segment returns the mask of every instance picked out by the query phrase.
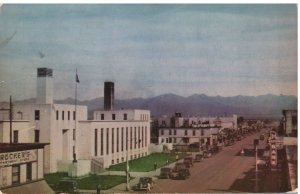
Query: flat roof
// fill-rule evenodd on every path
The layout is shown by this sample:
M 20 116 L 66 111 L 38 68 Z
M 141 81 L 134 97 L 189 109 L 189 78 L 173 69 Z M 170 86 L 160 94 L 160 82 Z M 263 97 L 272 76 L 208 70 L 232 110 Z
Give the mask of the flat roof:
M 0 143 L 0 153 L 10 152 L 19 151 L 34 149 L 45 148 L 43 147 L 50 144 L 48 143 L 10 143 Z

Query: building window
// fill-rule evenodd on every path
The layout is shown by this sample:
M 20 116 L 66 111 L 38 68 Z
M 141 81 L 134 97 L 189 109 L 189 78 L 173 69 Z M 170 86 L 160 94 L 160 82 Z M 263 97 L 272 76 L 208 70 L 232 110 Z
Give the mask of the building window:
M 170 128 L 169 133 L 169 135 L 172 135 L 172 132 Z
M 145 127 L 145 148 L 147 145 L 147 127 Z
M 119 152 L 119 128 L 117 128 L 117 143 L 116 147 L 117 145 L 116 152 Z
M 111 142 L 112 140 L 111 144 L 112 146 L 111 153 L 114 153 L 114 128 L 112 128 L 112 131 Z
M 196 131 L 194 129 L 193 131 L 193 136 L 197 135 L 196 134 Z
M 144 127 L 142 125 L 142 135 L 141 139 L 142 147 L 144 147 Z
M 34 142 L 37 143 L 41 140 L 39 140 L 40 136 L 40 131 L 39 130 L 35 130 L 34 138 Z
M 68 120 L 70 120 L 70 111 L 68 111 Z
M 62 120 L 64 120 L 64 111 L 62 111 Z
M 112 162 L 112 166 L 114 164 L 114 160 L 112 160 L 111 164 Z
M 19 131 L 15 130 L 13 132 L 13 143 L 18 143 L 18 132 Z
M 73 139 L 75 142 L 76 138 L 76 129 L 73 129 Z
M 103 155 L 103 128 L 101 128 L 100 135 L 100 139 L 101 143 L 100 141 L 101 146 L 100 149 L 101 155 Z
M 132 135 L 133 131 L 132 133 L 132 127 L 130 127 L 130 141 L 129 139 L 130 143 L 130 151 L 132 148 Z
M 177 143 L 177 138 L 175 138 L 173 139 L 174 143 Z
M 94 155 L 97 156 L 97 152 L 98 144 L 97 146 L 98 140 L 98 130 L 96 127 L 94 136 L 95 140 L 95 144 L 93 145 L 95 145 L 94 150 Z
M 127 142 L 125 142 L 126 146 L 126 150 L 128 150 L 128 127 L 126 127 L 126 137 L 125 141 Z
M 77 112 L 73 111 L 73 120 L 76 120 L 76 113 Z
M 169 143 L 172 143 L 172 138 L 170 136 L 169 141 Z
M 140 148 L 140 142 L 141 144 L 140 135 L 140 125 L 138 128 L 138 139 L 137 140 L 138 144 L 138 148 Z
M 123 116 L 124 120 L 127 120 L 127 115 L 126 112 Z
M 174 135 L 177 135 L 177 131 L 178 130 L 174 129 Z
M 202 128 L 201 130 L 201 136 L 205 135 L 204 134 L 204 130 Z
M 35 120 L 40 120 L 40 111 L 39 110 L 35 110 Z
M 124 151 L 124 129 L 122 126 L 121 131 L 121 151 Z
M 106 154 L 109 155 L 109 128 L 107 128 L 106 137 Z
M 117 159 L 117 165 L 119 163 L 119 159 Z
M 137 146 L 136 142 L 137 138 L 137 134 L 136 127 L 134 127 L 134 149 L 136 149 L 136 144 Z
M 105 116 L 104 118 L 104 114 L 101 114 L 101 120 L 104 120 Z
M 116 119 L 116 115 L 114 114 L 112 114 L 112 120 L 115 120 Z
M 72 147 L 73 151 L 73 156 L 76 156 L 74 155 L 75 153 L 75 146 Z
M 27 163 L 26 166 L 26 177 L 27 181 L 31 181 L 32 179 L 32 163 Z
M 56 114 L 56 120 L 59 120 L 59 111 L 57 109 Z
M 185 135 L 188 135 L 188 133 L 186 129 L 185 131 Z
M 13 184 L 17 184 L 20 183 L 20 166 L 18 165 L 13 165 L 12 168 L 12 182 Z
M 164 131 L 165 130 L 161 129 L 161 135 L 164 135 Z

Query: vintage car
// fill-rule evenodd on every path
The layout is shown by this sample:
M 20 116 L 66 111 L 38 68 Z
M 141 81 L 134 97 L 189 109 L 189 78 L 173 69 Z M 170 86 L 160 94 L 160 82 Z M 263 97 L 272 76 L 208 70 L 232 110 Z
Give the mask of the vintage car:
M 147 190 L 148 184 L 148 183 L 150 184 L 150 188 L 153 188 L 153 182 L 152 177 L 141 177 L 139 181 L 139 183 L 134 186 L 133 185 L 133 190 L 138 191 L 143 190 Z
M 186 168 L 189 168 L 193 166 L 193 161 L 194 163 L 193 158 L 192 156 L 189 156 L 184 158 L 184 163 Z
M 161 167 L 160 172 L 159 178 L 167 178 L 167 179 L 171 177 L 172 169 L 170 168 L 164 167 L 166 168 L 162 168 Z
M 195 160 L 193 161 L 197 162 L 200 162 L 204 159 L 203 154 L 196 154 L 195 156 Z
M 177 171 L 172 171 L 172 179 L 186 179 L 190 177 L 190 172 L 188 168 L 182 168 Z
M 54 186 L 54 189 L 55 193 L 59 193 L 58 194 L 62 193 L 79 194 L 78 185 L 77 187 L 77 182 L 72 180 L 61 180 Z

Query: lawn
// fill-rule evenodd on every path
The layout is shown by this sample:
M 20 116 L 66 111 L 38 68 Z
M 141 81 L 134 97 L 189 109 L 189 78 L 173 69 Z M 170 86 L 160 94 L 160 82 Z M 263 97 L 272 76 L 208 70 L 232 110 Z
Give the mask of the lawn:
M 64 179 L 74 180 L 78 183 L 78 187 L 79 189 L 88 190 L 96 190 L 98 184 L 102 185 L 101 186 L 101 189 L 105 190 L 126 182 L 126 176 L 122 176 L 104 175 L 90 175 L 90 176 L 79 179 L 73 179 L 69 177 L 67 173 L 51 173 L 53 174 L 48 174 L 44 176 L 46 181 L 48 185 L 54 188 L 54 186 L 59 180 Z
M 158 168 L 165 166 L 167 163 L 168 160 L 170 164 L 171 163 L 176 161 L 176 154 L 162 153 L 155 153 L 144 157 L 132 160 L 129 161 L 129 167 L 130 171 L 135 172 L 148 172 L 154 170 L 154 165 L 156 162 Z M 125 171 L 126 169 L 126 162 L 110 166 L 108 170 L 115 171 Z M 179 159 L 184 157 L 184 154 L 178 154 L 178 157 Z
M 79 189 L 96 190 L 98 184 L 102 185 L 101 186 L 101 189 L 105 190 L 113 187 L 122 183 L 125 183 L 126 181 L 126 176 L 122 176 L 106 175 L 91 175 L 88 177 L 77 180 L 78 185 Z

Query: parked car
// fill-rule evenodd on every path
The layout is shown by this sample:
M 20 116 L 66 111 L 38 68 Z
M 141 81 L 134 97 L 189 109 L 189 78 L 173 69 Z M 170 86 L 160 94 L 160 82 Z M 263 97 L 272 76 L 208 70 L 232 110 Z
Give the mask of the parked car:
M 55 185 L 54 189 L 55 193 L 64 193 L 75 194 L 79 194 L 78 186 L 76 181 L 70 180 L 61 180 Z
M 196 154 L 195 159 L 194 161 L 197 162 L 199 162 L 203 160 L 203 154 Z
M 211 152 L 207 151 L 204 151 L 203 155 L 205 159 L 206 158 L 210 158 L 212 156 Z
M 171 177 L 172 169 L 170 168 L 162 168 L 161 167 L 160 172 L 159 178 L 167 178 L 167 179 Z
M 186 179 L 190 177 L 190 172 L 188 168 L 181 168 L 183 169 L 179 169 L 178 171 L 173 171 L 172 174 L 172 178 L 175 179 Z
M 142 190 L 147 190 L 148 184 L 148 183 L 150 184 L 150 188 L 153 188 L 153 182 L 152 177 L 141 177 L 139 181 L 139 183 L 134 186 L 133 185 L 133 190 L 137 191 Z
M 193 166 L 193 157 L 191 156 L 187 157 L 184 158 L 184 163 L 186 168 L 189 168 Z
M 181 169 L 185 168 L 185 164 L 181 162 L 177 162 L 175 165 L 175 166 L 172 170 L 176 172 L 177 170 L 178 172 L 180 168 Z

